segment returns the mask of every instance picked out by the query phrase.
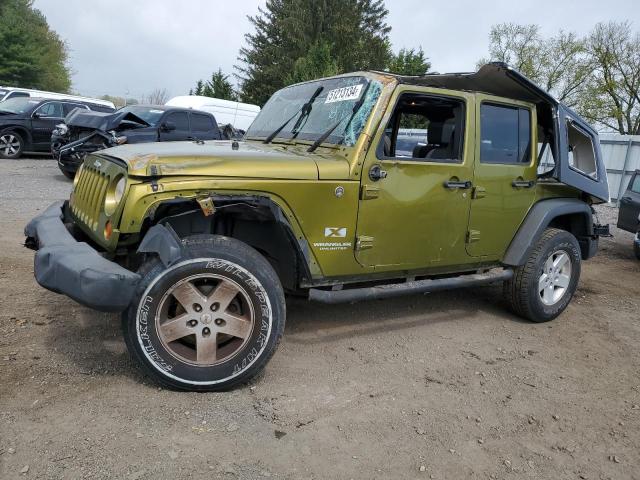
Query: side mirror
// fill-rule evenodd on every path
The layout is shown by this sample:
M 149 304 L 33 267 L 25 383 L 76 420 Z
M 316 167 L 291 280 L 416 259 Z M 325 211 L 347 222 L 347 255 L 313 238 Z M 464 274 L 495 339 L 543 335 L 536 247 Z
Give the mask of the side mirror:
M 32 115 L 33 118 L 37 119 L 41 117 L 42 116 L 41 113 L 37 112 L 34 112 Z
M 161 126 L 162 131 L 167 132 L 172 131 L 176 129 L 176 127 L 175 123 L 171 122 L 163 122 L 163 123 Z

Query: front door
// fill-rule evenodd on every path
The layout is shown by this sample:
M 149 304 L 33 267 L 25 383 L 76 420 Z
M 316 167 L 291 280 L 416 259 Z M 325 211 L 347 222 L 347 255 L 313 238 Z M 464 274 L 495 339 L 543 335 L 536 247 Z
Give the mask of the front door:
M 467 246 L 468 255 L 490 259 L 500 258 L 506 250 L 519 226 L 525 217 L 534 200 L 536 179 L 535 132 L 536 118 L 535 109 L 525 103 L 513 102 L 485 95 L 477 94 L 476 99 L 476 157 Z
M 62 103 L 57 101 L 49 101 L 37 108 L 32 115 L 32 131 L 33 147 L 38 150 L 50 150 L 51 135 L 56 125 L 62 122 L 64 117 Z
M 464 249 L 473 174 L 474 131 L 465 127 L 473 124 L 474 102 L 472 95 L 447 90 L 402 86 L 397 88 L 372 144 L 363 164 L 356 244 L 356 258 L 360 264 L 383 271 L 419 269 L 468 263 L 469 257 Z
M 160 124 L 160 141 L 181 141 L 188 140 L 191 136 L 189 125 L 189 120 L 187 112 L 171 112 L 163 118 Z

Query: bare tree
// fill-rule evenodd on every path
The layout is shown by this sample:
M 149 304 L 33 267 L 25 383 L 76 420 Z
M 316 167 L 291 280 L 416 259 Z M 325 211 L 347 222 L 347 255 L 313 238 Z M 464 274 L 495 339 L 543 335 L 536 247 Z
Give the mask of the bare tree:
M 598 23 L 587 39 L 588 51 L 593 63 L 593 70 L 579 108 L 580 112 L 588 119 L 623 134 L 640 134 L 640 35 L 632 32 L 630 22 Z
M 478 65 L 493 61 L 504 62 L 515 68 L 561 101 L 570 106 L 575 106 L 579 103 L 580 95 L 588 79 L 591 69 L 585 41 L 574 34 L 561 31 L 554 37 L 544 38 L 540 34 L 538 25 L 521 25 L 510 23 L 493 25 L 490 34 L 490 59 L 482 59 Z
M 143 102 L 152 105 L 164 105 L 169 99 L 169 95 L 168 91 L 164 88 L 160 89 L 161 88 L 156 88 L 149 94 L 144 97 Z

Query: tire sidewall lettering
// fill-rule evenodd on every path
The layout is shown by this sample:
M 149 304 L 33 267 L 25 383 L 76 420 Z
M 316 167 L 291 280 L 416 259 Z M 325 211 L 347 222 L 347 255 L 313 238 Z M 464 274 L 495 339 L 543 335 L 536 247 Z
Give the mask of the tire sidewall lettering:
M 136 309 L 135 328 L 137 339 L 143 355 L 151 366 L 161 374 L 179 382 L 191 385 L 212 385 L 232 380 L 241 375 L 260 358 L 267 348 L 273 326 L 273 312 L 270 299 L 264 287 L 252 273 L 231 261 L 223 259 L 196 258 L 177 263 L 159 274 L 147 287 Z M 243 288 L 250 298 L 255 314 L 253 331 L 247 344 L 229 360 L 220 364 L 211 366 L 199 366 L 181 362 L 164 347 L 158 336 L 156 324 L 156 314 L 161 300 L 167 288 L 183 278 L 198 272 L 212 272 L 227 277 Z

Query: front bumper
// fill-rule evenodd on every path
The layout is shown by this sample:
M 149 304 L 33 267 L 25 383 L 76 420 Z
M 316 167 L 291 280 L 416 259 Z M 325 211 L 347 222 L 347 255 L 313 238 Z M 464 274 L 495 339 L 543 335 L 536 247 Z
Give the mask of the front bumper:
M 45 288 L 54 292 L 63 294 L 88 307 L 102 311 L 118 312 L 125 310 L 131 301 L 137 284 L 140 280 L 140 276 L 101 256 L 99 252 L 86 243 L 77 241 L 65 226 L 65 216 L 68 209 L 66 202 L 59 201 L 47 208 L 45 212 L 31 220 L 25 228 L 26 245 L 35 247 L 34 273 L 38 283 Z

